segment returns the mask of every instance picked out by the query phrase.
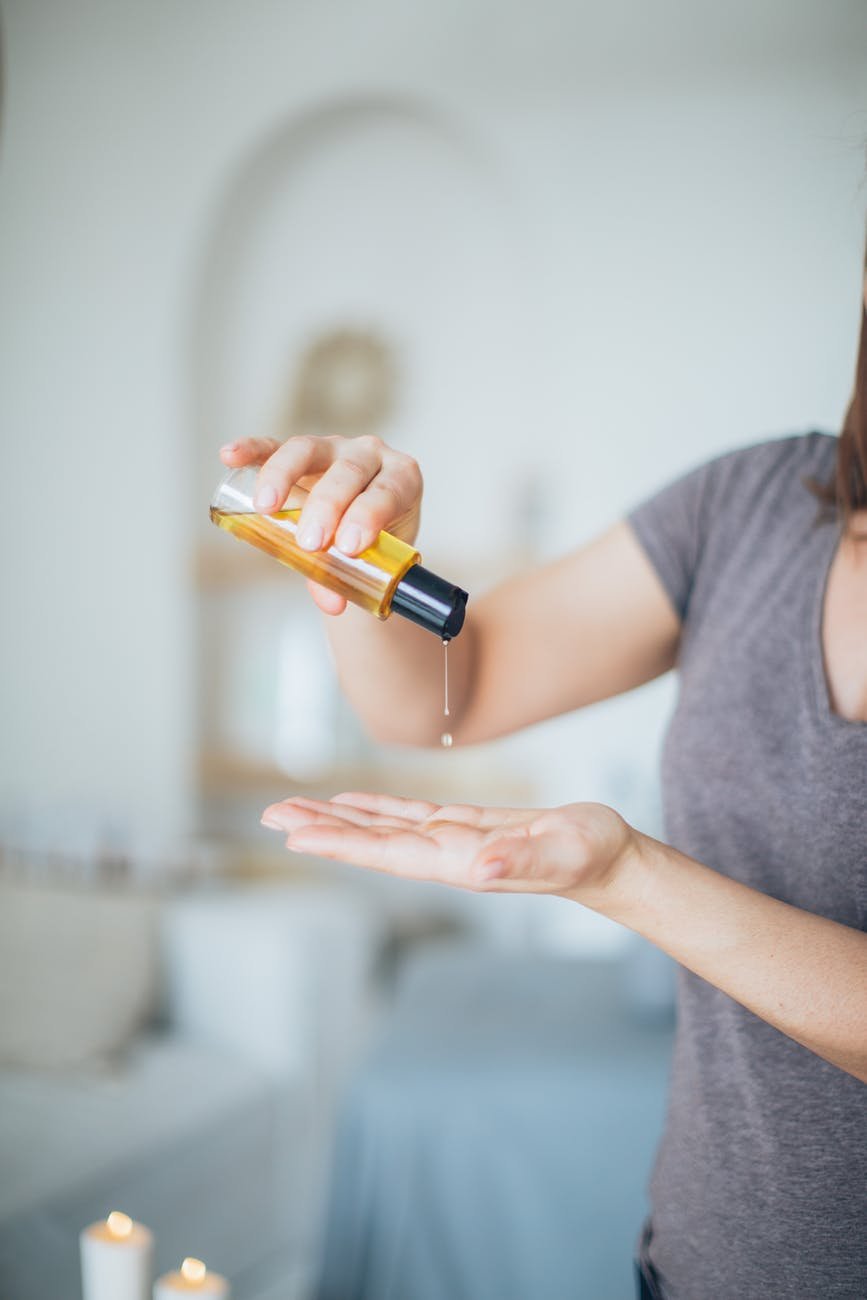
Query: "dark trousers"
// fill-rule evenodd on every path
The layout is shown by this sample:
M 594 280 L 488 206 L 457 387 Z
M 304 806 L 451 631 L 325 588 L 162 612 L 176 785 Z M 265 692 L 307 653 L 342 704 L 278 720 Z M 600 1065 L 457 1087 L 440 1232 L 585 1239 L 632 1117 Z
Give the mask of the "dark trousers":
M 648 1251 L 652 1230 L 649 1219 L 643 1226 L 638 1248 L 638 1257 L 635 1261 L 636 1300 L 664 1300 L 661 1286 L 656 1275 L 656 1271 L 649 1259 Z
M 635 1266 L 636 1294 L 637 1300 L 663 1300 L 662 1296 L 652 1277 L 641 1267 L 640 1263 L 636 1261 Z

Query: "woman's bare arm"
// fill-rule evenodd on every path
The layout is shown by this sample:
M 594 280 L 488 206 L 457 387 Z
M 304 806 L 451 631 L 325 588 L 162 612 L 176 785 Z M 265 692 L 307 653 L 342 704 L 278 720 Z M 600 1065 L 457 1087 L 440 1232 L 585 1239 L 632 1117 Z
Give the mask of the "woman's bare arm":
M 621 522 L 591 543 L 535 571 L 517 576 L 470 604 L 464 631 L 449 645 L 450 729 L 457 743 L 481 742 L 631 689 L 666 672 L 675 662 L 680 624 L 656 574 L 628 524 Z M 354 609 L 328 625 L 343 690 L 370 731 L 380 740 L 408 744 L 436 744 L 442 729 L 442 648 L 429 634 L 393 617 L 386 626 L 367 626 L 371 621 Z
M 615 811 L 602 805 L 581 803 L 548 810 L 437 806 L 391 796 L 350 793 L 326 801 L 292 798 L 266 809 L 263 822 L 288 834 L 287 847 L 402 876 L 436 881 L 478 891 L 556 894 L 585 905 L 641 934 L 682 964 L 774 1027 L 834 1065 L 867 1083 L 867 934 L 773 898 L 736 881 L 631 828 Z

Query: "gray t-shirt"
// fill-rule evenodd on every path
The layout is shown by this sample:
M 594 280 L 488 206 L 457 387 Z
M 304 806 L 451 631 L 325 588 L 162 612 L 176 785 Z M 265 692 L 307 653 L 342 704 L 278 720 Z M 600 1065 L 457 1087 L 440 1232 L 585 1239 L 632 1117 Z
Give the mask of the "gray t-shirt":
M 678 700 L 665 740 L 662 771 L 667 836 L 671 844 L 712 868 L 774 897 L 854 928 L 867 929 L 867 723 L 845 721 L 831 709 L 821 646 L 821 619 L 826 578 L 840 533 L 834 521 L 819 523 L 817 502 L 802 483 L 806 477 L 831 478 L 837 440 L 817 433 L 755 445 L 719 458 L 668 487 L 628 517 L 682 621 Z M 668 1116 L 651 1183 L 651 1217 L 642 1252 L 667 1300 L 864 1300 L 867 1295 L 867 1086 L 805 1049 L 691 972 L 680 969 L 677 1035 Z

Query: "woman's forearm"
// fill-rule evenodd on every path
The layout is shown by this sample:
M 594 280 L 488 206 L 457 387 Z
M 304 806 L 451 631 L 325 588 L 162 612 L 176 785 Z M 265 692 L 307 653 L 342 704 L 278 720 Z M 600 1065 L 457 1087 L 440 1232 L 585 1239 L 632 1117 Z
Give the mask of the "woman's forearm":
M 449 645 L 450 729 L 458 745 L 480 743 L 631 689 L 662 674 L 674 664 L 680 625 L 665 592 L 628 525 L 623 522 L 571 554 L 527 572 L 515 574 L 479 597 L 472 593 L 465 627 Z M 356 712 L 377 740 L 411 744 L 437 744 L 442 730 L 443 651 L 435 637 L 394 615 L 384 625 L 352 608 L 339 617 L 326 619 L 342 684 Z
M 687 968 L 720 989 L 761 1018 L 833 1064 L 867 1082 L 867 934 L 777 900 L 726 877 L 650 837 L 638 835 L 636 849 L 628 855 L 606 891 L 591 905 L 650 940 Z

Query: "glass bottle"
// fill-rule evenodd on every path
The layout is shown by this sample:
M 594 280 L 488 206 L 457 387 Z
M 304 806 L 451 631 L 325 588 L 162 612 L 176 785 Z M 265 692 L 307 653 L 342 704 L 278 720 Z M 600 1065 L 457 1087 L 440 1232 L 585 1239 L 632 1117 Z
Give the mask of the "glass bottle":
M 387 532 L 380 532 L 374 544 L 355 556 L 347 556 L 333 545 L 326 550 L 312 552 L 299 547 L 296 536 L 301 512 L 308 494 L 305 490 L 295 486 L 280 510 L 267 514 L 256 513 L 253 502 L 258 474 L 253 466 L 229 471 L 218 485 L 210 504 L 210 518 L 218 527 L 266 552 L 278 561 L 384 620 L 394 611 L 447 641 L 457 635 L 463 624 L 468 593 L 421 566 L 419 551 Z

